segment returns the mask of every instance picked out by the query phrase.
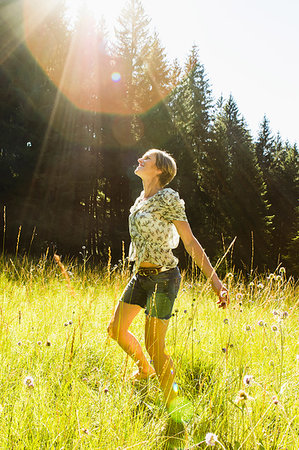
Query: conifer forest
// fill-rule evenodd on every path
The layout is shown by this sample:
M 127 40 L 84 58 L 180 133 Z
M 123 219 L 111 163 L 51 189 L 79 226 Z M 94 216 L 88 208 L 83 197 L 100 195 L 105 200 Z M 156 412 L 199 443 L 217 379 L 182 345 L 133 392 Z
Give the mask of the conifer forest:
M 105 264 L 110 254 L 114 264 L 126 254 L 129 246 L 128 219 L 129 210 L 142 188 L 140 179 L 134 175 L 138 157 L 151 147 L 168 151 L 177 161 L 178 173 L 171 185 L 185 201 L 187 215 L 193 231 L 213 262 L 222 257 L 235 238 L 226 257 L 228 264 L 248 275 L 253 271 L 266 272 L 283 265 L 289 275 L 299 276 L 298 194 L 298 146 L 272 133 L 266 110 L 257 135 L 253 135 L 232 95 L 228 98 L 215 98 L 200 53 L 200 42 L 191 48 L 183 64 L 169 60 L 158 34 L 154 32 L 140 0 L 129 0 L 121 12 L 112 38 L 104 21 L 98 20 L 82 8 L 79 27 L 69 24 L 61 7 L 52 9 L 45 20 L 36 23 L 29 33 L 29 25 L 35 20 L 33 0 L 26 0 L 26 15 L 20 1 L 1 3 L 0 64 L 0 209 L 1 253 L 38 256 L 46 250 L 79 259 L 83 247 L 92 262 Z M 184 268 L 189 262 L 181 245 L 176 251 Z M 89 45 L 83 40 L 92 35 Z M 8 8 L 14 2 L 14 11 Z

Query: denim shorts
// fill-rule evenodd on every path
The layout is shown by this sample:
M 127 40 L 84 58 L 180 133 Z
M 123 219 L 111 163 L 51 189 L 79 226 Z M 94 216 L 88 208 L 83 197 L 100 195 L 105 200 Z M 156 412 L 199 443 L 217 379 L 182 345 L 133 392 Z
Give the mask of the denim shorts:
M 170 318 L 175 300 L 177 296 L 181 280 L 180 270 L 176 267 L 167 271 L 159 273 L 156 275 L 142 276 L 138 273 L 133 276 L 127 285 L 121 297 L 120 301 L 145 308 L 145 314 L 157 318 L 166 320 Z

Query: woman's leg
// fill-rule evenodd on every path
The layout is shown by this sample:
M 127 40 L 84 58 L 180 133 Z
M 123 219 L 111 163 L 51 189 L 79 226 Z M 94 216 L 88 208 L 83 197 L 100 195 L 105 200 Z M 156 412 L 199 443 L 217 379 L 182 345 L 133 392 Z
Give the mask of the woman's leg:
M 145 342 L 146 348 L 151 358 L 162 389 L 167 406 L 170 406 L 171 402 L 176 398 L 177 394 L 174 388 L 174 383 L 175 373 L 172 359 L 166 351 L 165 344 L 165 337 L 168 326 L 169 320 L 164 320 L 153 317 L 147 316 L 145 327 Z
M 139 306 L 126 303 L 122 301 L 118 303 L 118 304 L 108 327 L 108 332 L 109 336 L 118 342 L 121 347 L 138 365 L 138 371 L 135 375 L 136 378 L 145 378 L 155 372 L 150 365 L 143 352 L 140 344 L 134 335 L 130 332 L 128 330 L 133 320 L 142 308 Z

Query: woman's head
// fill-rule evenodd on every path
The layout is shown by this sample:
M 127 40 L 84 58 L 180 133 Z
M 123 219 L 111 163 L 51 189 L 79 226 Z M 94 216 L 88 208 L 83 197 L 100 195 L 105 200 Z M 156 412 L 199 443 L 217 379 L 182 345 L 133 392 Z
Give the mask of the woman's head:
M 157 167 L 161 172 L 159 176 L 160 183 L 162 187 L 163 187 L 170 183 L 175 176 L 177 172 L 177 168 L 176 163 L 174 159 L 170 154 L 165 151 L 160 150 L 156 149 L 151 149 L 150 152 L 156 156 L 156 165 Z

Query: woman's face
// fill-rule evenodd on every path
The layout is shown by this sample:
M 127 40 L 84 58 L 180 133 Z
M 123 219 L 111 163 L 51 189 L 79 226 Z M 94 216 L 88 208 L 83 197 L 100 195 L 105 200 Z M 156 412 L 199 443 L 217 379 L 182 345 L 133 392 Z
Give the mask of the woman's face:
M 145 179 L 154 179 L 154 178 L 159 176 L 162 172 L 161 170 L 157 168 L 156 163 L 156 154 L 153 152 L 146 152 L 142 157 L 137 160 L 139 164 L 134 173 L 144 180 Z

